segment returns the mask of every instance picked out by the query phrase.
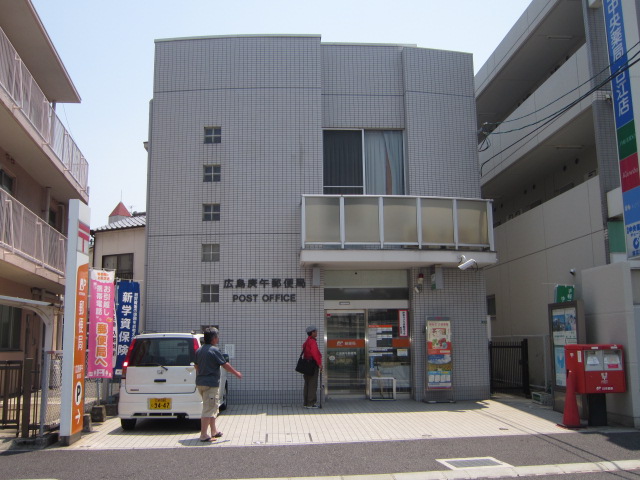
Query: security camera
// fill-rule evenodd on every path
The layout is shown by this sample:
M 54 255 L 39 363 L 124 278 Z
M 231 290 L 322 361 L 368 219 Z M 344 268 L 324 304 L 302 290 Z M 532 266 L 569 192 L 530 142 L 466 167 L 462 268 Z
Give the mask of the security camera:
M 461 262 L 457 267 L 461 270 L 465 270 L 474 266 L 478 267 L 477 266 L 477 264 L 476 260 L 472 259 L 467 259 L 463 254 L 460 259 L 460 263 Z
M 569 272 L 571 275 L 575 275 L 576 274 L 576 270 L 572 268 L 569 271 Z

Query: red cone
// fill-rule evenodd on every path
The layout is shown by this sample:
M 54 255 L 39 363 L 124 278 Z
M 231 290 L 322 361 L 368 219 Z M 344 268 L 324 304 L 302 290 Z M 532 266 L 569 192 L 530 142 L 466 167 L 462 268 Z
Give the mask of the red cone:
M 581 427 L 576 394 L 576 384 L 575 373 L 569 370 L 567 373 L 567 384 L 562 426 L 569 428 L 579 428 Z

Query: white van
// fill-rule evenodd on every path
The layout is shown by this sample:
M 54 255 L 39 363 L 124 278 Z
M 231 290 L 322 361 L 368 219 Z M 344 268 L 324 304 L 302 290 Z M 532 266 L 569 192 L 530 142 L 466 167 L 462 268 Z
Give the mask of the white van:
M 123 430 L 134 430 L 138 418 L 165 418 L 200 419 L 202 410 L 202 400 L 195 384 L 196 372 L 194 364 L 196 351 L 200 346 L 203 334 L 177 333 L 148 333 L 134 337 L 123 365 L 122 379 L 119 396 L 118 412 Z M 225 369 L 221 368 L 220 385 L 220 402 L 219 407 L 221 411 L 226 409 L 228 389 Z

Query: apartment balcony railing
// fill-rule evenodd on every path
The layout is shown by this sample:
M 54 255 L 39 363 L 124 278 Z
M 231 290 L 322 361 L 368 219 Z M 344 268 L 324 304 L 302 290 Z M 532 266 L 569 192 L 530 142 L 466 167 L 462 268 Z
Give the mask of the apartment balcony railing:
M 14 102 L 14 106 L 22 112 L 42 138 L 44 143 L 49 145 L 63 166 L 78 183 L 83 191 L 87 191 L 88 179 L 88 163 L 69 133 L 57 116 L 52 106 L 24 64 L 4 32 L 0 28 L 0 85 L 8 94 Z
M 341 196 L 321 195 L 303 195 L 302 200 L 302 249 L 345 249 L 349 248 L 386 249 L 402 248 L 495 251 L 492 224 L 492 200 L 433 197 L 345 195 Z
M 65 270 L 67 238 L 49 225 L 41 218 L 27 208 L 4 190 L 0 189 L 0 248 L 22 257 L 34 263 L 63 277 Z

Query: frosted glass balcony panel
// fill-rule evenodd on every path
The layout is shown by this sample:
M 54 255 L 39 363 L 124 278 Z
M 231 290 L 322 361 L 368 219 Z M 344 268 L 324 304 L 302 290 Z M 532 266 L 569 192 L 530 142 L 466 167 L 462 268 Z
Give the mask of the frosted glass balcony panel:
M 422 239 L 423 243 L 443 244 L 454 244 L 454 230 L 453 201 L 448 199 L 442 199 L 422 198 L 421 203 L 422 233 Z
M 345 224 L 346 232 L 345 241 L 351 243 L 368 243 L 372 242 L 376 243 L 380 242 L 378 209 L 378 197 L 345 197 Z
M 392 198 L 384 197 L 384 239 L 385 243 L 408 243 L 417 244 L 418 240 L 417 225 L 417 207 L 415 198 Z
M 461 244 L 488 244 L 487 203 L 484 201 L 478 201 L 458 200 L 458 239 Z
M 305 201 L 306 205 L 306 242 L 314 243 L 318 242 L 327 243 L 333 243 L 340 242 L 340 213 L 339 198 L 335 197 L 307 197 Z

